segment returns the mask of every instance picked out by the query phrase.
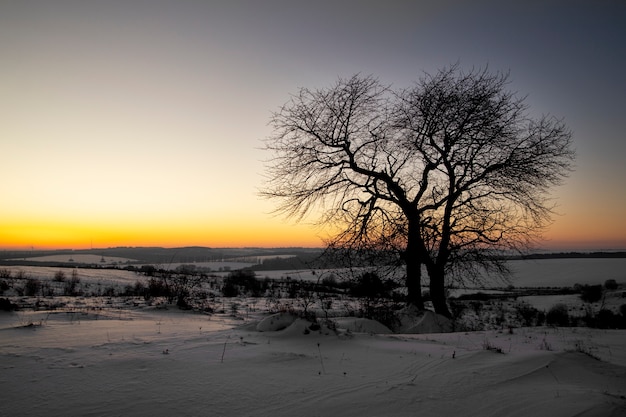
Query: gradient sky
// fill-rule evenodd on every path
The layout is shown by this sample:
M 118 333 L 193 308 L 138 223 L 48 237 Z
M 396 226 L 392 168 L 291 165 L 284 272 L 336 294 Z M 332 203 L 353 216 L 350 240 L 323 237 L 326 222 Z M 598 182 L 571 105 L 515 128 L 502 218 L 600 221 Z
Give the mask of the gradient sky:
M 263 161 L 271 156 L 262 151 L 262 139 L 270 135 L 269 118 L 300 87 L 326 87 L 355 73 L 372 74 L 397 87 L 408 86 L 424 73 L 458 62 L 465 68 L 489 66 L 491 71 L 510 71 L 511 88 L 524 96 L 534 115 L 549 113 L 563 119 L 573 131 L 577 153 L 576 170 L 562 187 L 554 190 L 559 215 L 546 235 L 545 247 L 568 249 L 599 249 L 626 248 L 626 105 L 626 3 L 622 1 L 369 1 L 111 1 L 0 0 L 0 248 L 79 248 L 121 246 L 320 246 L 320 231 L 307 223 L 298 224 L 271 215 L 275 202 L 260 199 L 257 192 L 263 183 Z

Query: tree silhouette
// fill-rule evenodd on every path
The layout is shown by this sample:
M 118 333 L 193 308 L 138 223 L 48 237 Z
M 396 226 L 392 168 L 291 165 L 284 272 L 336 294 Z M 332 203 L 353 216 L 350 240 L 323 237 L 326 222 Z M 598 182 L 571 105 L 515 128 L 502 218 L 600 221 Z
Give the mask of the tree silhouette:
M 504 274 L 508 271 L 500 258 L 504 250 L 522 250 L 537 239 L 549 222 L 553 207 L 548 193 L 551 187 L 560 184 L 570 170 L 574 155 L 571 145 L 571 134 L 562 121 L 548 116 L 530 118 L 524 99 L 507 90 L 508 75 L 481 70 L 464 73 L 457 65 L 423 77 L 411 88 L 396 90 L 381 84 L 376 78 L 357 75 L 340 80 L 330 88 L 318 90 L 303 88 L 272 117 L 273 135 L 266 140 L 266 147 L 273 155 L 267 166 L 268 182 L 261 195 L 279 200 L 277 212 L 300 219 L 312 214 L 332 232 L 328 246 L 354 250 L 395 253 L 406 271 L 407 301 L 423 310 L 421 271 L 424 265 L 428 273 L 431 299 L 436 312 L 450 317 L 446 301 L 446 281 L 476 279 L 481 268 Z

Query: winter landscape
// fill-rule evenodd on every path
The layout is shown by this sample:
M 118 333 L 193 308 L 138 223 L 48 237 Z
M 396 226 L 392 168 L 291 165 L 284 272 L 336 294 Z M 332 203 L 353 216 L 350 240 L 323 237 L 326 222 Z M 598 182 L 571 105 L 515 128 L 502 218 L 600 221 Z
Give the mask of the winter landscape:
M 545 295 L 550 283 L 535 287 L 534 295 L 488 298 L 522 288 L 518 286 L 464 291 L 457 303 L 466 305 L 453 323 L 431 313 L 415 316 L 401 309 L 395 310 L 396 322 L 383 323 L 366 317 L 367 306 L 385 306 L 383 299 L 351 297 L 349 287 L 324 293 L 319 286 L 307 292 L 289 290 L 293 284 L 311 282 L 295 278 L 297 271 L 256 271 L 254 281 L 267 284 L 263 294 L 252 294 L 249 280 L 237 280 L 237 294 L 224 294 L 226 284 L 236 277 L 253 275 L 233 268 L 237 263 L 226 261 L 212 263 L 214 271 L 203 274 L 203 284 L 193 287 L 184 306 L 177 305 L 177 297 L 138 295 L 142 282 L 148 289 L 158 275 L 119 269 L 48 266 L 3 266 L 3 296 L 14 307 L 0 313 L 0 388 L 3 394 L 2 414 L 14 416 L 177 415 L 272 416 L 430 416 L 453 415 L 482 416 L 620 416 L 626 414 L 626 329 L 609 329 L 597 320 L 592 327 L 584 324 L 585 317 L 609 309 L 617 319 L 623 312 L 623 285 L 602 284 L 602 300 L 581 301 L 581 284 L 576 292 L 561 290 Z M 569 262 L 579 266 L 583 259 L 551 259 L 519 264 L 532 269 L 539 263 L 559 265 L 562 271 Z M 567 323 L 558 324 L 545 316 L 555 304 L 566 305 Z M 605 264 L 619 276 L 624 259 L 605 259 Z M 31 295 L 24 279 L 38 282 L 37 293 Z M 596 269 L 602 260 L 590 260 Z
M 601 2 L 410 1 L 119 1 L 32 0 L 0 2 L 0 156 L 0 417 L 101 416 L 328 416 L 626 417 L 626 163 L 624 96 L 626 89 L 626 1 Z

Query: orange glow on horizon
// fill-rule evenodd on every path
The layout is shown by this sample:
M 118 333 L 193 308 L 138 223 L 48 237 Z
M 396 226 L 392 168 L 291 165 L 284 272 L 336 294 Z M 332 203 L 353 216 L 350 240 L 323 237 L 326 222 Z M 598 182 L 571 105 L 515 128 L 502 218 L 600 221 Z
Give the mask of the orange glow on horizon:
M 576 211 L 572 210 L 567 216 L 556 217 L 554 223 L 544 234 L 544 240 L 541 246 L 550 249 L 577 250 L 626 250 L 626 222 L 615 223 L 613 219 L 621 217 L 615 213 L 607 212 L 602 215 L 587 212 L 582 210 Z
M 169 247 L 201 246 L 210 247 L 323 247 L 327 230 L 317 229 L 307 223 L 293 224 L 285 219 L 258 213 L 255 218 L 242 212 L 216 213 L 209 216 L 203 213 L 189 212 L 184 215 L 176 215 L 172 212 L 166 213 L 140 213 L 132 212 L 107 216 L 107 213 L 90 211 L 88 215 L 67 211 L 60 215 L 56 213 L 24 213 L 20 215 L 13 213 L 5 217 L 0 217 L 0 250 L 21 250 L 34 248 L 43 250 L 62 249 L 81 249 L 115 247 L 144 247 L 148 246 Z M 573 213 L 556 218 L 553 225 L 544 232 L 544 240 L 537 242 L 537 248 L 558 251 L 615 250 L 626 250 L 626 229 L 623 224 L 602 224 L 599 220 L 595 222 L 583 221 L 589 218 L 586 213 Z
M 312 228 L 300 225 L 292 225 L 275 222 L 268 222 L 264 224 L 248 225 L 243 224 L 238 228 L 232 228 L 226 224 L 222 226 L 204 225 L 194 228 L 165 226 L 124 228 L 84 226 L 61 223 L 49 224 L 15 225 L 9 227 L 1 224 L 0 241 L 0 250 L 21 250 L 34 248 L 41 250 L 105 248 L 110 247 L 180 247 L 193 246 L 216 247 L 324 247 L 324 242 Z M 550 230 L 538 244 L 538 248 L 558 251 L 613 250 L 626 250 L 626 240 L 620 236 L 601 236 L 574 231 L 560 234 Z
M 214 247 L 321 247 L 323 243 L 313 230 L 305 226 L 285 224 L 278 222 L 268 222 L 257 224 L 242 222 L 236 228 L 227 223 L 221 225 L 211 224 L 203 224 L 192 226 L 181 224 L 162 224 L 154 225 L 148 224 L 122 225 L 105 224 L 98 226 L 65 222 L 51 223 L 41 223 L 0 225 L 0 249 L 18 249 L 33 248 L 49 250 L 58 249 L 82 249 L 110 247 L 144 247 L 148 246 L 171 247 L 199 246 Z

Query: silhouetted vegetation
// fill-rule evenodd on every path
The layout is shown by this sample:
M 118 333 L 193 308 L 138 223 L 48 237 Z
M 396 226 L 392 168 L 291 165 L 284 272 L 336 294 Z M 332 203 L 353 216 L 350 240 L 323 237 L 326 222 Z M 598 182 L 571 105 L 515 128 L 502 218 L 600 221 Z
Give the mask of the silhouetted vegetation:
M 553 326 L 559 326 L 561 327 L 570 325 L 570 319 L 568 309 L 565 304 L 559 303 L 550 308 L 546 316 L 546 324 Z
M 580 291 L 580 297 L 582 301 L 589 303 L 593 303 L 597 302 L 601 300 L 603 295 L 603 290 L 602 285 L 581 285 L 574 288 Z
M 508 272 L 501 255 L 504 251 L 519 252 L 526 249 L 550 218 L 552 206 L 548 199 L 550 188 L 561 183 L 571 169 L 574 152 L 571 147 L 571 133 L 561 120 L 547 116 L 532 118 L 523 98 L 507 90 L 508 74 L 492 74 L 485 70 L 462 71 L 457 64 L 423 77 L 407 89 L 393 89 L 372 77 L 356 75 L 325 89 L 301 89 L 270 119 L 275 133 L 266 143 L 266 149 L 273 153 L 267 172 L 269 180 L 261 195 L 279 200 L 279 212 L 298 218 L 321 211 L 320 222 L 338 231 L 327 247 L 344 249 L 355 253 L 376 252 L 395 255 L 396 266 L 405 272 L 406 302 L 422 310 L 426 307 L 421 285 L 423 266 L 428 272 L 430 300 L 436 313 L 451 317 L 447 303 L 446 282 L 452 278 L 460 282 L 480 280 L 479 268 L 502 275 Z
M 242 293 L 255 297 L 262 296 L 266 288 L 263 281 L 256 279 L 254 272 L 249 270 L 240 270 L 231 272 L 225 279 L 222 290 L 222 294 L 226 297 L 235 297 Z
M 404 296 L 406 289 L 402 276 L 390 274 L 389 269 L 375 264 L 389 265 L 394 259 L 393 253 L 385 252 L 362 253 L 357 257 L 346 256 L 346 251 L 303 250 L 297 256 L 251 257 L 245 261 L 257 259 L 256 265 L 275 268 L 281 265 L 289 270 L 298 265 L 317 265 L 319 269 L 276 279 L 260 276 L 252 269 L 233 270 L 229 272 L 213 272 L 193 263 L 177 263 L 168 269 L 162 264 L 148 264 L 124 267 L 134 272 L 138 279 L 123 284 L 116 280 L 97 282 L 82 277 L 81 268 L 58 268 L 45 277 L 32 274 L 31 270 L 0 268 L 0 291 L 6 309 L 54 309 L 64 305 L 85 306 L 85 297 L 98 297 L 97 305 L 155 305 L 161 308 L 176 307 L 195 311 L 229 313 L 241 318 L 260 302 L 268 312 L 288 311 L 314 321 L 330 320 L 334 316 L 343 315 L 375 319 L 391 328 L 397 328 L 399 313 L 406 306 Z M 547 324 L 551 326 L 586 326 L 607 329 L 626 327 L 626 304 L 616 308 L 616 300 L 623 295 L 623 284 L 609 278 L 601 285 L 579 285 L 561 288 L 521 288 L 477 289 L 473 294 L 467 291 L 455 298 L 448 299 L 455 330 L 509 329 L 519 326 L 535 326 Z M 555 306 L 547 311 L 538 309 L 520 299 L 521 296 L 564 295 L 568 306 Z M 428 293 L 424 291 L 423 298 L 430 308 Z M 330 265 L 342 265 L 337 269 L 326 269 Z M 578 307 L 571 302 L 580 297 Z
M 0 298 L 0 311 L 13 311 L 18 309 L 18 306 L 10 301 L 9 299 L 5 298 Z

